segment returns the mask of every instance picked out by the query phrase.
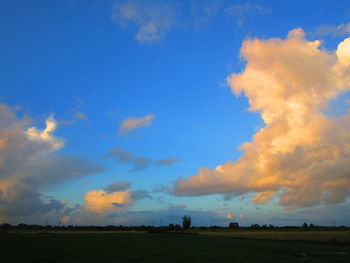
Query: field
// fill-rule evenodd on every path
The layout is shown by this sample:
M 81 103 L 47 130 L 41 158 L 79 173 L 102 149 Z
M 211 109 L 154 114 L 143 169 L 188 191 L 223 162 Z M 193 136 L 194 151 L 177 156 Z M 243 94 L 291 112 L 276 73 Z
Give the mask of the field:
M 350 244 L 350 231 L 220 231 L 215 232 L 209 231 L 207 232 L 202 232 L 202 234 L 213 235 L 225 235 L 234 237 L 238 238 L 251 239 L 278 240 L 291 241 L 309 241 L 332 242 L 339 242 L 346 243 Z
M 144 232 L 25 232 L 0 234 L 0 244 L 1 262 L 125 262 L 247 262 L 350 262 L 350 244 L 346 241 L 349 236 L 349 232 L 282 232 L 278 233 L 254 232 L 202 232 L 195 234 L 148 234 Z M 295 241 L 296 239 L 309 240 L 313 239 L 318 241 Z M 320 240 L 327 240 L 327 242 L 320 242 Z

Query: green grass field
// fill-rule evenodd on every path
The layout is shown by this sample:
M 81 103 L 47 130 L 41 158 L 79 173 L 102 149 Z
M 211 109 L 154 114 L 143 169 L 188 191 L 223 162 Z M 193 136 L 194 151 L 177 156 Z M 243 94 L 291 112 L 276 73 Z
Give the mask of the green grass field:
M 0 244 L 1 262 L 113 262 L 223 262 L 350 262 L 350 246 L 348 242 L 340 243 L 300 241 L 262 240 L 235 238 L 232 233 L 222 233 L 176 234 L 149 234 L 142 232 L 98 232 L 37 233 L 18 233 L 0 234 Z M 262 238 L 258 231 L 255 236 L 251 233 L 247 238 Z M 285 232 L 285 239 L 290 236 L 290 232 Z M 303 233 L 307 235 L 311 233 Z

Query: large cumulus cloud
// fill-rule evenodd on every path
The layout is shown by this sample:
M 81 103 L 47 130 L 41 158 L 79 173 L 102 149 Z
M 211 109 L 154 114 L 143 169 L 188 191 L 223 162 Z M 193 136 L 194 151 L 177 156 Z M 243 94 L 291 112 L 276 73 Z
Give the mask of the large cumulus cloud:
M 28 127 L 32 120 L 28 117 L 18 118 L 11 108 L 4 104 L 0 104 L 0 219 L 5 220 L 10 220 L 14 217 L 23 217 L 35 214 L 41 214 L 56 210 L 60 210 L 65 206 L 66 202 L 46 197 L 41 193 L 48 187 L 59 183 L 102 171 L 101 167 L 81 158 L 56 152 L 63 147 L 65 143 L 63 139 L 55 136 L 53 134 L 57 127 L 55 119 L 51 115 L 46 121 L 45 128 L 41 130 L 35 127 Z
M 324 112 L 331 100 L 350 89 L 350 38 L 341 42 L 335 52 L 328 52 L 320 47 L 321 41 L 309 41 L 305 39 L 303 29 L 293 29 L 285 39 L 276 38 L 264 40 L 256 39 L 244 41 L 240 55 L 248 62 L 242 73 L 229 75 L 228 81 L 235 95 L 243 93 L 249 100 L 250 110 L 259 112 L 265 124 L 253 137 L 252 141 L 241 144 L 244 153 L 237 162 L 229 161 L 213 169 L 200 168 L 198 174 L 185 179 L 179 179 L 175 184 L 174 193 L 178 195 L 203 195 L 217 193 L 232 193 L 238 195 L 249 193 L 257 193 L 252 202 L 257 203 L 264 203 L 275 197 L 279 199 L 279 203 L 289 209 L 324 203 L 335 203 L 344 201 L 350 192 L 350 113 L 337 117 L 330 118 Z

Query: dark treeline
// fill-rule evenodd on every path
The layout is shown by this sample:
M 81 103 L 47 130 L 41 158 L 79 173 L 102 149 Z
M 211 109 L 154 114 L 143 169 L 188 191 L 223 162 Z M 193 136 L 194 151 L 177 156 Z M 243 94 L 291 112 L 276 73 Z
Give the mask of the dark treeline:
M 114 225 L 98 226 L 88 226 L 66 225 L 57 226 L 49 225 L 44 226 L 36 224 L 27 224 L 21 223 L 17 225 L 13 225 L 6 223 L 0 225 L 0 232 L 7 232 L 7 230 L 48 230 L 71 231 L 146 231 L 152 233 L 177 232 L 180 232 L 184 230 L 183 226 L 171 224 L 167 226 L 153 226 L 149 225 L 131 226 Z M 296 231 L 301 230 L 306 231 L 313 230 L 315 231 L 320 230 L 324 231 L 328 230 L 333 231 L 349 230 L 350 228 L 345 226 L 322 226 L 304 223 L 302 226 L 284 226 L 264 225 L 254 224 L 250 226 L 239 226 L 239 224 L 235 222 L 231 222 L 228 227 L 220 226 L 193 226 L 189 229 L 195 230 L 218 231 L 250 231 L 269 230 L 274 231 L 278 230 L 285 231 Z

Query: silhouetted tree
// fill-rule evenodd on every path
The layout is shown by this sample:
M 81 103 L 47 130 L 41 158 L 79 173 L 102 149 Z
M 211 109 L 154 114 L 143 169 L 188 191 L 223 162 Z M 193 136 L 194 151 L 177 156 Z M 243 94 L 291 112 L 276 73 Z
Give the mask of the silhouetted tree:
M 308 230 L 309 227 L 307 223 L 305 221 L 302 226 L 302 227 L 305 231 Z
M 173 225 L 172 223 L 168 225 L 169 232 L 170 231 L 176 230 L 175 229 L 174 223 Z
M 236 222 L 231 222 L 229 225 L 229 229 L 235 229 L 239 228 L 239 224 Z
M 250 228 L 253 229 L 259 229 L 262 227 L 258 224 L 252 224 Z
M 182 221 L 183 229 L 185 229 L 185 230 L 190 228 L 191 224 L 191 218 L 188 214 L 188 216 L 184 215 L 182 218 Z
M 178 224 L 177 223 L 174 227 L 176 231 L 177 231 L 181 230 L 181 226 Z

